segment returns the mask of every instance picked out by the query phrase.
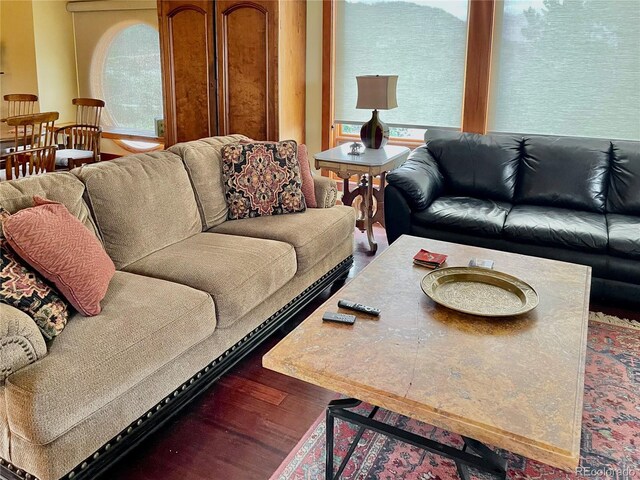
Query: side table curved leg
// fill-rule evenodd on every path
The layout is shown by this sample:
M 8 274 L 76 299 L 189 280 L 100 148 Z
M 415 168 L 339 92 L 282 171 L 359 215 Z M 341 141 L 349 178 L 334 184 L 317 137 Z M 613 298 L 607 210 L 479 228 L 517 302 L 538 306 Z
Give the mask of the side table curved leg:
M 369 246 L 372 254 L 376 254 L 378 246 L 374 238 L 373 229 L 373 219 L 374 215 L 373 208 L 373 183 L 372 178 L 368 178 L 368 183 L 366 187 L 366 192 L 364 196 L 365 204 L 365 209 L 366 215 L 365 219 L 367 235 Z

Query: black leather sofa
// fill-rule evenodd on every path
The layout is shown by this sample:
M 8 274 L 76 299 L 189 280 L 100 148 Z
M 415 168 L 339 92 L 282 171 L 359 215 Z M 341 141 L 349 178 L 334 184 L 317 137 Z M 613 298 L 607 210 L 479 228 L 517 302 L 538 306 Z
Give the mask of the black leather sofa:
M 427 143 L 413 151 L 407 162 L 387 175 L 384 208 L 387 236 L 390 243 L 403 234 L 407 234 L 582 264 L 592 266 L 592 300 L 640 305 L 640 142 L 562 137 L 507 135 L 482 135 L 454 132 L 430 132 Z

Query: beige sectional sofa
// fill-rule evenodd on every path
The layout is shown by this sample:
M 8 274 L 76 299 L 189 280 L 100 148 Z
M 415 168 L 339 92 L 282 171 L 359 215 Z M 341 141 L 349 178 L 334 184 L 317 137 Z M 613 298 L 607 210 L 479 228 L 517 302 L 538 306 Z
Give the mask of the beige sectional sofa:
M 335 205 L 336 184 L 327 178 L 314 179 L 319 208 L 297 214 L 227 221 L 220 152 L 222 145 L 245 137 L 228 135 L 175 145 L 167 151 L 130 156 L 112 161 L 85 166 L 68 173 L 53 173 L 0 184 L 0 205 L 12 212 L 29 205 L 30 197 L 37 194 L 62 203 L 99 237 L 118 270 L 102 303 L 102 312 L 94 317 L 73 316 L 64 331 L 47 348 L 32 319 L 16 309 L 0 303 L 0 361 L 3 383 L 0 387 L 0 476 L 7 478 L 94 478 L 235 364 L 245 354 L 335 280 L 344 278 L 352 263 L 354 210 Z

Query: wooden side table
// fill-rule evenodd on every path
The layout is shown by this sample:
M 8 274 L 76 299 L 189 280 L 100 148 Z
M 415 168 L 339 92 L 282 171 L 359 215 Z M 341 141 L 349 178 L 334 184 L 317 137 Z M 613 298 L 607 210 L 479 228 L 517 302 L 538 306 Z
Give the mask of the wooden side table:
M 342 202 L 346 205 L 351 206 L 357 197 L 361 196 L 362 200 L 357 208 L 358 214 L 356 225 L 363 233 L 366 229 L 370 249 L 374 254 L 377 250 L 377 244 L 374 239 L 373 224 L 378 221 L 384 227 L 384 191 L 386 180 L 386 172 L 398 167 L 407 159 L 410 152 L 409 148 L 397 146 L 386 146 L 380 149 L 365 149 L 358 155 L 351 155 L 349 144 L 345 144 L 319 153 L 314 156 L 316 169 L 324 168 L 334 172 L 343 180 L 343 195 Z M 358 186 L 350 191 L 349 178 L 354 175 L 360 175 L 360 180 Z M 373 185 L 373 180 L 376 176 L 380 176 L 380 187 L 376 189 Z

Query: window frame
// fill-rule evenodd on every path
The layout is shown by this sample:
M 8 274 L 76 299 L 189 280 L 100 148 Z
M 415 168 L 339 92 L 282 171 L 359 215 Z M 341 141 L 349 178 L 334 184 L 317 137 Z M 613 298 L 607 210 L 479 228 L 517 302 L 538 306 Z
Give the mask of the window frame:
M 98 71 L 102 72 L 110 46 L 118 34 L 135 25 L 145 25 L 159 32 L 158 27 L 148 22 L 133 19 L 116 23 L 110 27 L 98 41 L 95 55 L 92 60 L 89 75 L 89 82 L 92 94 L 97 98 L 104 98 L 104 89 L 102 83 L 102 76 L 94 73 Z M 164 149 L 164 138 L 156 136 L 152 131 L 149 136 L 143 135 L 140 130 L 112 125 L 102 125 L 102 138 L 111 140 L 119 147 L 129 152 L 136 153 L 143 153 L 156 151 Z M 148 148 L 138 148 L 128 144 L 127 141 L 147 142 L 151 144 Z M 108 119 L 110 123 L 115 123 L 106 104 L 102 115 Z M 160 73 L 162 79 L 162 67 Z M 164 103 L 164 97 L 160 98 Z
M 485 134 L 487 130 L 492 56 L 494 21 L 496 2 L 501 0 L 469 0 L 467 40 L 465 60 L 463 99 L 461 117 L 461 131 Z M 326 150 L 346 141 L 353 141 L 360 137 L 356 135 L 343 134 L 341 124 L 334 124 L 334 84 L 336 49 L 336 2 L 343 0 L 323 0 L 322 90 L 323 94 L 322 113 L 322 149 Z M 396 138 L 389 138 L 389 144 L 406 146 L 413 149 L 422 144 L 421 140 Z
M 353 134 L 344 133 L 342 128 L 344 124 L 337 123 L 336 128 L 337 132 L 334 138 L 336 145 L 349 142 L 360 141 L 359 135 Z M 390 137 L 387 144 L 392 145 L 406 146 L 413 149 L 424 143 L 423 139 L 414 139 L 399 137 Z

